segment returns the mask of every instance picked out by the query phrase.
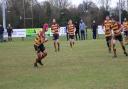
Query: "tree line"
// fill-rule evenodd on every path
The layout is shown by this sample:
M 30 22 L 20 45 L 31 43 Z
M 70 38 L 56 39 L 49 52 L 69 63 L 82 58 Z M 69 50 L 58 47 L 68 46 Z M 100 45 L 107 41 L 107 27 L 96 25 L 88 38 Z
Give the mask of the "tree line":
M 79 20 L 82 19 L 84 20 L 88 27 L 91 26 L 92 21 L 95 20 L 96 20 L 97 24 L 102 24 L 105 17 L 107 15 L 113 16 L 117 18 L 118 20 L 118 4 L 116 8 L 112 8 L 109 6 L 111 2 L 111 0 L 98 0 L 99 4 L 98 5 L 95 3 L 89 0 L 85 0 L 78 5 L 78 7 L 71 4 L 70 0 L 50 0 L 44 1 L 40 3 L 36 0 L 8 0 L 7 4 L 6 13 L 6 20 L 7 24 L 11 23 L 13 27 L 16 28 L 29 28 L 33 27 L 38 28 L 43 24 L 46 22 L 50 24 L 52 19 L 56 17 L 57 21 L 60 25 L 61 26 L 66 26 L 69 19 L 72 19 L 74 22 Z M 128 19 L 128 13 L 126 9 L 123 9 L 126 7 L 122 7 L 122 21 L 126 16 Z M 0 7 L 0 20 L 0 24 L 2 24 L 2 7 Z M 0 6 L 2 2 L 0 0 Z

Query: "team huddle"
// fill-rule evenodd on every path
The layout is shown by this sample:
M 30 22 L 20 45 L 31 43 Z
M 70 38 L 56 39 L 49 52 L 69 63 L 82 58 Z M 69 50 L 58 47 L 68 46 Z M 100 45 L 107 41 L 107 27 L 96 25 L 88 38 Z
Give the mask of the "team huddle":
M 128 52 L 127 54 L 123 39 L 122 32 L 124 29 L 125 37 L 125 42 L 127 45 L 128 35 L 128 23 L 126 19 L 125 20 L 123 23 L 123 25 L 119 24 L 115 19 L 110 19 L 109 15 L 108 17 L 107 15 L 106 19 L 103 24 L 105 35 L 106 40 L 109 51 L 111 53 L 113 49 L 114 57 L 117 57 L 116 47 L 115 47 L 117 39 L 119 41 L 121 45 L 125 55 L 128 56 Z M 49 31 L 48 30 L 48 24 L 44 24 L 41 30 L 37 35 L 34 42 L 34 46 L 36 53 L 37 57 L 34 64 L 34 67 L 38 67 L 38 64 L 43 65 L 42 60 L 43 59 L 47 56 L 47 52 L 45 48 L 44 43 L 48 41 L 48 40 L 45 35 L 45 32 Z M 56 19 L 53 19 L 51 26 L 51 30 L 53 34 L 54 45 L 55 51 L 55 52 L 59 52 L 60 50 L 59 35 L 59 31 L 60 27 L 58 23 L 57 24 Z M 67 28 L 67 32 L 69 36 L 70 47 L 71 47 L 72 49 L 75 44 L 75 40 L 74 38 L 76 30 L 75 26 L 72 21 L 73 20 L 69 20 L 68 23 Z
M 117 54 L 115 46 L 116 44 L 117 39 L 120 43 L 125 55 L 128 56 L 128 53 L 126 51 L 125 44 L 127 44 L 128 34 L 128 21 L 127 23 L 126 18 L 122 25 L 117 21 L 113 18 L 111 20 L 109 16 L 107 16 L 106 19 L 107 20 L 105 20 L 103 25 L 105 30 L 104 29 L 107 44 L 110 54 L 112 50 L 110 49 L 113 49 L 114 57 L 117 57 Z M 122 34 L 123 30 L 125 34 L 125 43 L 124 43 Z

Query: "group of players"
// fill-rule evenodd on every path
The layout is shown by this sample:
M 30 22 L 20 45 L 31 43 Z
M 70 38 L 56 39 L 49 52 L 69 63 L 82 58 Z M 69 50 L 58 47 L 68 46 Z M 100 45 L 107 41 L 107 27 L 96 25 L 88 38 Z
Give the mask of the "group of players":
M 117 52 L 115 45 L 116 47 L 116 41 L 119 41 L 123 50 L 125 55 L 128 56 L 128 53 L 126 51 L 125 44 L 127 44 L 128 38 L 128 22 L 126 18 L 124 20 L 123 24 L 121 24 L 114 18 L 115 17 L 111 18 L 108 16 L 107 16 L 105 21 L 104 22 L 103 26 L 104 28 L 105 35 L 108 48 L 110 53 L 111 53 L 111 52 L 113 49 L 114 57 L 117 57 L 117 53 L 116 50 Z M 125 35 L 125 42 L 124 44 L 122 33 L 123 31 Z
M 112 48 L 113 49 L 114 57 L 118 57 L 117 56 L 116 48 L 115 47 L 117 39 L 119 41 L 121 45 L 125 55 L 128 56 L 128 53 L 126 51 L 125 45 L 124 45 L 122 33 L 122 32 L 124 28 L 125 35 L 126 37 L 124 38 L 128 39 L 128 21 L 127 23 L 126 18 L 122 25 L 117 21 L 113 18 L 111 20 L 109 16 L 107 16 L 105 21 L 104 22 L 103 26 L 104 28 L 105 36 L 108 48 L 110 53 L 112 52 Z M 37 35 L 34 42 L 34 46 L 37 56 L 36 61 L 35 59 L 34 67 L 38 67 L 38 64 L 43 65 L 42 60 L 43 59 L 47 56 L 47 54 L 46 50 L 44 46 L 44 43 L 48 41 L 47 37 L 46 39 L 45 36 L 45 32 L 49 31 L 48 30 L 48 24 L 44 24 L 43 28 L 41 30 Z M 59 30 L 60 26 L 59 25 L 56 21 L 56 19 L 53 19 L 51 26 L 51 30 L 53 34 L 54 45 L 55 51 L 55 52 L 59 52 L 60 51 L 59 34 Z M 72 48 L 74 46 L 75 42 L 74 38 L 76 29 L 74 24 L 73 24 L 72 20 L 69 20 L 68 23 L 67 28 L 67 32 L 69 35 L 70 41 L 69 39 L 70 43 L 70 47 Z
M 46 37 L 45 39 L 45 32 L 48 31 L 48 24 L 44 24 L 43 28 L 39 32 L 37 35 L 37 37 L 36 37 L 34 42 L 34 46 L 37 56 L 36 60 L 34 64 L 34 67 L 38 67 L 38 64 L 43 65 L 42 60 L 43 59 L 47 56 L 47 54 L 46 50 L 44 46 L 44 43 L 48 41 Z M 60 26 L 59 25 L 56 21 L 56 19 L 53 19 L 51 26 L 51 30 L 53 34 L 54 45 L 55 51 L 55 52 L 59 52 L 60 50 L 59 35 L 59 30 Z M 74 24 L 73 24 L 72 20 L 70 20 L 68 21 L 67 32 L 69 35 L 70 41 L 69 39 L 70 43 L 70 47 L 72 48 L 74 46 L 75 42 L 74 38 L 76 29 Z

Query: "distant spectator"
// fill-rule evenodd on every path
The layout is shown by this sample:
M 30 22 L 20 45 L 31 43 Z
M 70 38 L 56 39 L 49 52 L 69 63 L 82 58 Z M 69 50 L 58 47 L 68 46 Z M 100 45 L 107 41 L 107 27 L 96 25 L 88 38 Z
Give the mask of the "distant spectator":
M 76 40 L 78 40 L 78 37 L 79 37 L 79 40 L 80 40 L 80 32 L 79 32 L 79 22 L 78 22 L 77 21 L 75 22 L 75 28 L 76 28 L 75 36 L 76 36 Z M 77 36 L 79 36 L 77 37 Z
M 8 41 L 12 41 L 12 37 L 13 29 L 11 25 L 9 23 L 7 29 L 8 37 Z
M 95 20 L 94 20 L 91 27 L 92 27 L 93 37 L 93 39 L 96 39 L 97 37 L 97 27 L 98 27 Z
M 0 23 L 0 42 L 3 42 L 4 41 L 3 37 L 4 33 L 4 29 L 2 25 Z
M 83 21 L 82 19 L 79 25 L 79 27 L 81 34 L 81 40 L 85 40 L 85 32 L 86 26 L 84 22 Z

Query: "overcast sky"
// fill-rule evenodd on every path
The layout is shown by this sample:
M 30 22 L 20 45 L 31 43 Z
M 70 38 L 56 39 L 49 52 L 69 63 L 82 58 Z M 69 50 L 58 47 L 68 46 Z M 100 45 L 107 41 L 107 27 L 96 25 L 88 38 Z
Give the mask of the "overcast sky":
M 68 0 L 72 2 L 72 4 L 77 6 L 85 0 Z M 117 2 L 119 1 L 117 0 L 111 0 L 111 4 L 110 5 L 111 7 L 115 7 Z M 98 3 L 99 0 L 90 0 L 91 1 L 95 2 L 93 3 Z M 44 1 L 46 0 L 38 0 L 39 2 Z M 88 1 L 89 1 L 89 0 L 88 0 Z

